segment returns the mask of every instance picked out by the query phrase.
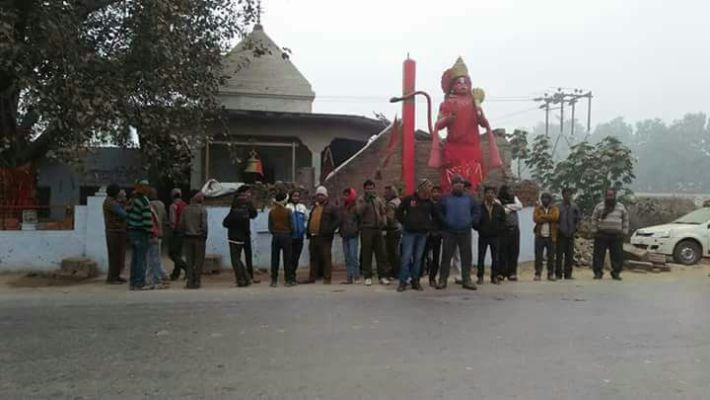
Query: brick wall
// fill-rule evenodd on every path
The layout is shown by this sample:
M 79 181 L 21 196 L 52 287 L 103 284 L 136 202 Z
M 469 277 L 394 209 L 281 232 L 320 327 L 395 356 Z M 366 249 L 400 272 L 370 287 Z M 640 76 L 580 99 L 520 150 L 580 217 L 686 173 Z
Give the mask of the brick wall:
M 387 165 L 378 172 L 379 167 L 386 153 L 391 134 L 391 129 L 387 129 L 373 139 L 357 154 L 338 168 L 326 181 L 325 185 L 330 195 L 339 198 L 344 189 L 352 186 L 361 194 L 363 182 L 368 179 L 375 181 L 380 192 L 385 185 L 394 185 L 402 189 L 403 185 L 401 177 L 401 143 L 397 143 L 396 147 Z M 440 172 L 427 166 L 431 147 L 431 141 L 429 135 L 423 132 L 418 131 L 415 149 L 415 176 L 417 180 L 427 178 L 436 183 L 440 180 Z M 484 183 L 498 187 L 507 182 L 512 184 L 511 157 L 510 147 L 506 139 L 504 130 L 497 130 L 496 139 L 505 168 L 491 171 L 486 178 Z M 531 205 L 537 200 L 537 186 L 533 183 L 528 181 L 513 185 L 516 193 L 520 190 L 518 195 L 525 205 Z M 487 135 L 483 135 L 481 144 L 484 160 L 488 160 L 488 152 Z

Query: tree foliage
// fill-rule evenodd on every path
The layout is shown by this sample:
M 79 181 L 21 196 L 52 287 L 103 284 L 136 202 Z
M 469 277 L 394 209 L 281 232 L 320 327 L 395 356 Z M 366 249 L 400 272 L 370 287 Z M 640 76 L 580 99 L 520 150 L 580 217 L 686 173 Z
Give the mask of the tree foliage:
M 551 182 L 552 176 L 554 169 L 554 162 L 552 156 L 552 146 L 549 137 L 544 135 L 538 135 L 533 140 L 525 164 L 530 170 L 533 179 L 544 187 L 549 187 Z
M 33 161 L 47 153 L 66 159 L 92 142 L 126 145 L 131 142 L 132 132 L 138 131 L 141 147 L 149 161 L 155 161 L 173 155 L 165 151 L 167 144 L 179 154 L 186 155 L 203 138 L 218 111 L 217 90 L 225 75 L 235 71 L 224 71 L 220 64 L 223 55 L 236 37 L 243 36 L 257 15 L 257 0 L 67 0 L 61 1 L 5 0 L 0 14 L 0 166 L 11 167 Z
M 517 162 L 517 175 L 519 178 L 522 174 L 522 166 L 529 156 L 528 142 L 527 137 L 527 131 L 516 129 L 513 133 L 507 135 L 511 150 L 511 158 Z

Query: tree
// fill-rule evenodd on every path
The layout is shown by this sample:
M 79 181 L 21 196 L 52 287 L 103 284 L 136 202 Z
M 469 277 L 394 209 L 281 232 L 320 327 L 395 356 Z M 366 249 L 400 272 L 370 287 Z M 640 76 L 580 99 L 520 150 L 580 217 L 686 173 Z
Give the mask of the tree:
M 529 156 L 525 161 L 525 165 L 530 169 L 532 178 L 545 188 L 549 188 L 551 181 L 553 171 L 555 166 L 551 152 L 551 144 L 548 136 L 542 135 L 538 135 L 533 140 L 532 146 L 529 152 Z
M 522 166 L 529 156 L 528 146 L 527 131 L 516 129 L 513 133 L 507 135 L 511 150 L 511 158 L 517 162 L 517 175 L 520 179 L 522 175 Z
M 583 212 L 590 213 L 598 202 L 602 199 L 605 192 L 609 188 L 613 188 L 621 193 L 622 198 L 632 194 L 629 186 L 635 178 L 633 171 L 635 162 L 630 149 L 615 137 L 606 137 L 595 145 L 585 141 L 573 146 L 568 157 L 556 165 L 552 180 L 552 189 L 572 188 L 577 194 L 577 203 Z
M 235 38 L 244 35 L 258 13 L 258 0 L 66 0 L 62 1 L 4 0 L 0 12 L 0 167 L 13 167 L 34 161 L 46 154 L 67 159 L 91 142 L 125 145 L 131 142 L 132 133 L 137 130 L 142 150 L 150 161 L 162 160 L 175 154 L 164 150 L 167 143 L 178 154 L 189 154 L 192 148 L 203 140 L 209 124 L 214 121 L 218 111 L 217 90 L 225 75 L 235 71 L 225 71 L 219 66 L 224 53 Z M 256 57 L 262 49 L 256 44 L 252 49 Z

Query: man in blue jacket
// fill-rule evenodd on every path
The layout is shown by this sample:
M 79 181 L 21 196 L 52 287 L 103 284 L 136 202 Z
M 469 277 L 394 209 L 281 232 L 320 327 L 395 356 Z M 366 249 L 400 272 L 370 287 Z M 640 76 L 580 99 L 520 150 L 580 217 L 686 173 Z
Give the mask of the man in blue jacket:
M 451 262 L 455 251 L 459 249 L 461 261 L 463 288 L 476 291 L 476 286 L 471 280 L 472 256 L 472 227 L 478 225 L 480 218 L 480 206 L 476 200 L 464 191 L 464 179 L 458 175 L 452 178 L 452 193 L 441 200 L 440 210 L 444 220 L 445 229 L 444 234 L 442 263 L 440 273 L 438 289 L 446 289 Z

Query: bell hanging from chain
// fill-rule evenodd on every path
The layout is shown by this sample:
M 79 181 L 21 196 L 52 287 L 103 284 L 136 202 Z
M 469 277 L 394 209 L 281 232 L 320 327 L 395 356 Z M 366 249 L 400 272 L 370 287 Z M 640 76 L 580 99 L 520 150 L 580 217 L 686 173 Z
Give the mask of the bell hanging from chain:
M 263 168 L 262 161 L 258 158 L 258 154 L 255 150 L 251 150 L 249 154 L 249 158 L 246 163 L 246 166 L 244 170 L 245 173 L 254 173 L 259 175 L 263 177 L 264 173 L 263 172 Z

